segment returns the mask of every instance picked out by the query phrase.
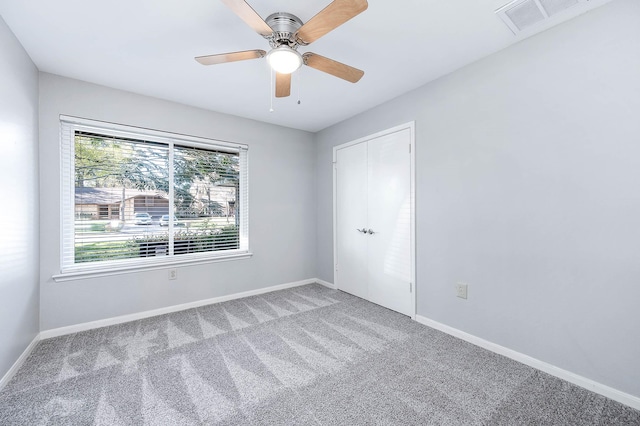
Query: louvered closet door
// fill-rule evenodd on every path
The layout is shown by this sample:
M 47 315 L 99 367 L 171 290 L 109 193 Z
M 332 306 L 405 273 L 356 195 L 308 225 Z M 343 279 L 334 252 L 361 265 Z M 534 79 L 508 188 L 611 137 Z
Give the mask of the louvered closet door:
M 338 150 L 336 158 L 336 202 L 337 206 L 336 233 L 336 248 L 337 260 L 336 281 L 340 283 L 338 288 L 359 297 L 367 299 L 367 257 L 368 253 L 367 244 L 368 240 L 365 234 L 357 230 L 367 227 L 367 144 L 363 143 Z
M 411 276 L 411 210 L 410 187 L 411 183 L 410 166 L 410 129 L 405 129 L 401 131 L 370 140 L 368 144 L 368 227 L 374 234 L 368 234 L 368 300 L 407 315 L 413 315 L 413 299 L 410 288 Z

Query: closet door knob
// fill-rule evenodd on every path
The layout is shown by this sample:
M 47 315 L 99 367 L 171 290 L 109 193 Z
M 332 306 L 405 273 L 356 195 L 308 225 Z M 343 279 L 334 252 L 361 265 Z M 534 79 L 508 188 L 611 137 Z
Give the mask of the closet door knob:
M 362 229 L 357 229 L 357 231 L 361 232 L 366 234 L 367 232 L 368 231 L 364 228 Z
M 372 234 L 376 233 L 371 229 L 368 229 L 366 232 L 371 235 Z

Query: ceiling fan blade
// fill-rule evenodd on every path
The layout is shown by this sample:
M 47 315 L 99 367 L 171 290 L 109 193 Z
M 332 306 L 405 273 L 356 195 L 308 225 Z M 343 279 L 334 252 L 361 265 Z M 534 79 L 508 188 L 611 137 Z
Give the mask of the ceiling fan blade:
M 359 14 L 368 8 L 368 4 L 367 0 L 335 0 L 313 17 L 301 27 L 298 30 L 295 37 L 299 44 L 308 45 Z
M 303 55 L 304 64 L 320 71 L 324 72 L 353 83 L 358 82 L 364 74 L 364 71 L 358 69 L 336 61 L 311 52 L 308 52 Z
M 243 0 L 221 0 L 228 7 L 239 17 L 256 32 L 265 37 L 269 36 L 274 32 L 249 4 Z
M 245 60 L 263 58 L 267 53 L 263 50 L 250 50 L 248 51 L 244 51 L 219 54 L 196 57 L 195 60 L 203 65 L 211 65 Z
M 276 73 L 276 92 L 275 96 L 279 98 L 282 97 L 286 97 L 290 96 L 291 82 L 291 74 Z

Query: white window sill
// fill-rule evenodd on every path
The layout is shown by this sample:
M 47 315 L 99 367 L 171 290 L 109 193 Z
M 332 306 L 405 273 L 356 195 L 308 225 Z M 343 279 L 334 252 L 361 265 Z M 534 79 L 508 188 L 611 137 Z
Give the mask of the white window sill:
M 210 257 L 200 257 L 185 259 L 173 258 L 169 260 L 147 264 L 139 264 L 126 266 L 94 267 L 67 271 L 51 276 L 55 282 L 62 282 L 92 278 L 102 277 L 125 274 L 154 270 L 165 269 L 204 264 L 230 261 L 250 258 L 253 255 L 250 251 L 245 253 L 231 254 L 222 256 Z

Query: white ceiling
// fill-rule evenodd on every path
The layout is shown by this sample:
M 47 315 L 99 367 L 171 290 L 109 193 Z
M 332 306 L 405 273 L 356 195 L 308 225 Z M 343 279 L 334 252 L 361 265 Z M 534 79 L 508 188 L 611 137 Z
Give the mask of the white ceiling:
M 202 67 L 194 60 L 195 56 L 253 49 L 269 50 L 268 42 L 253 31 L 218 0 L 112 0 L 101 2 L 82 0 L 1 0 L 0 13 L 40 70 L 46 72 L 221 112 L 315 132 L 373 107 L 504 48 L 536 33 L 603 4 L 610 0 L 592 0 L 557 15 L 546 23 L 515 36 L 493 12 L 510 0 L 400 0 L 369 0 L 369 9 L 308 47 L 300 48 L 301 52 L 311 51 L 364 70 L 366 74 L 358 84 L 352 84 L 305 66 L 293 76 L 292 97 L 274 100 L 274 112 L 270 112 L 270 72 L 264 59 Z M 273 12 L 284 11 L 295 14 L 305 22 L 327 5 L 330 0 L 248 0 L 252 7 L 264 18 Z

